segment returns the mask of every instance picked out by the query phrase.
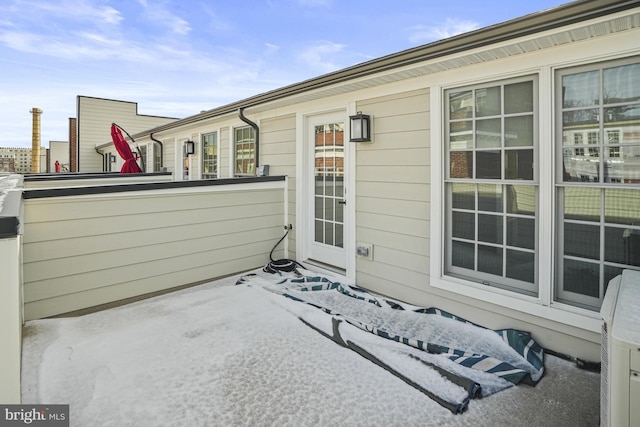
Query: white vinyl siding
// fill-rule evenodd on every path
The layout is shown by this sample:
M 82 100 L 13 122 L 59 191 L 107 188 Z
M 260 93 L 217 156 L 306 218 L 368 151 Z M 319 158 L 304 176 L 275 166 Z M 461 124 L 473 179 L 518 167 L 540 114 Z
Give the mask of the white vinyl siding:
M 44 317 L 244 271 L 263 265 L 274 242 L 281 237 L 284 211 L 284 181 L 262 183 L 141 191 L 95 195 L 59 197 L 26 200 L 24 232 L 24 284 L 25 316 L 26 320 Z M 282 257 L 282 247 L 273 255 Z
M 430 160 L 429 145 L 429 91 L 422 89 L 358 102 L 357 110 L 373 116 L 373 144 L 356 144 L 356 242 L 373 244 L 373 260 L 356 257 L 356 271 L 358 281 L 373 290 L 388 294 L 401 295 L 404 287 L 423 289 L 429 275 L 429 166 Z

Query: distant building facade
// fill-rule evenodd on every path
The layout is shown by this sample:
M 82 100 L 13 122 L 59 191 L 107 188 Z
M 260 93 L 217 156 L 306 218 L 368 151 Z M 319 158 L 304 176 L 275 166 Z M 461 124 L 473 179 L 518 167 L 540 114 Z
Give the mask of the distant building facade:
M 0 171 L 3 172 L 23 174 L 31 173 L 32 155 L 32 149 L 24 147 L 0 147 Z M 41 156 L 40 163 L 42 172 L 46 172 L 46 151 L 45 147 L 41 147 Z

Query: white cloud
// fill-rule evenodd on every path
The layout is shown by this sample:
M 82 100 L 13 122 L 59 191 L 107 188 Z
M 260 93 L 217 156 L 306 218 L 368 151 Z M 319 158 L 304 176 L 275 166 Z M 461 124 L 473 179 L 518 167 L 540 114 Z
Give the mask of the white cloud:
M 160 24 L 161 26 L 169 28 L 173 33 L 185 36 L 190 33 L 191 28 L 188 21 L 175 14 L 167 8 L 160 2 L 156 2 L 151 5 L 148 4 L 147 0 L 138 0 L 140 4 L 144 7 L 144 14 L 147 18 Z
M 304 50 L 299 56 L 300 59 L 309 66 L 322 72 L 330 72 L 339 69 L 340 67 L 332 61 L 333 56 L 341 52 L 346 46 L 342 44 L 335 43 L 327 41 L 322 41 Z
M 445 22 L 438 26 L 427 27 L 421 26 L 413 27 L 409 29 L 412 33 L 408 39 L 413 43 L 425 43 L 443 39 L 474 30 L 479 28 L 479 24 L 473 21 L 459 20 L 451 18 L 447 18 Z

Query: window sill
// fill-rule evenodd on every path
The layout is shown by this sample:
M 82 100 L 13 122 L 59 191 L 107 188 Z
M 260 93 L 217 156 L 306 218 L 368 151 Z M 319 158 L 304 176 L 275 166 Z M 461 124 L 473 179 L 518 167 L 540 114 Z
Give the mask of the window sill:
M 601 319 L 599 313 L 567 305 L 556 303 L 545 306 L 540 298 L 531 297 L 496 288 L 488 288 L 482 285 L 447 276 L 448 277 L 432 277 L 430 286 L 453 294 L 461 295 L 468 298 L 503 307 L 509 311 L 515 312 L 508 317 L 514 317 L 519 312 L 546 320 L 596 333 L 601 333 Z M 544 322 L 540 322 L 540 326 L 545 326 Z

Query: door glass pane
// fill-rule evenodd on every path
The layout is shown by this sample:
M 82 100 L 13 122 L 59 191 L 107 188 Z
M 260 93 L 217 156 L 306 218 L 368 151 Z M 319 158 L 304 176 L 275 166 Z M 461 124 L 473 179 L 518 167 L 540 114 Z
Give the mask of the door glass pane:
M 476 154 L 476 178 L 481 179 L 501 179 L 501 151 L 478 151 Z
M 315 241 L 329 245 L 343 247 L 343 235 L 337 236 L 335 232 L 342 233 L 343 229 L 343 205 L 338 202 L 343 200 L 344 194 L 343 178 L 344 174 L 344 140 L 343 123 L 330 123 L 314 127 L 315 138 L 315 154 L 314 158 L 315 182 Z

